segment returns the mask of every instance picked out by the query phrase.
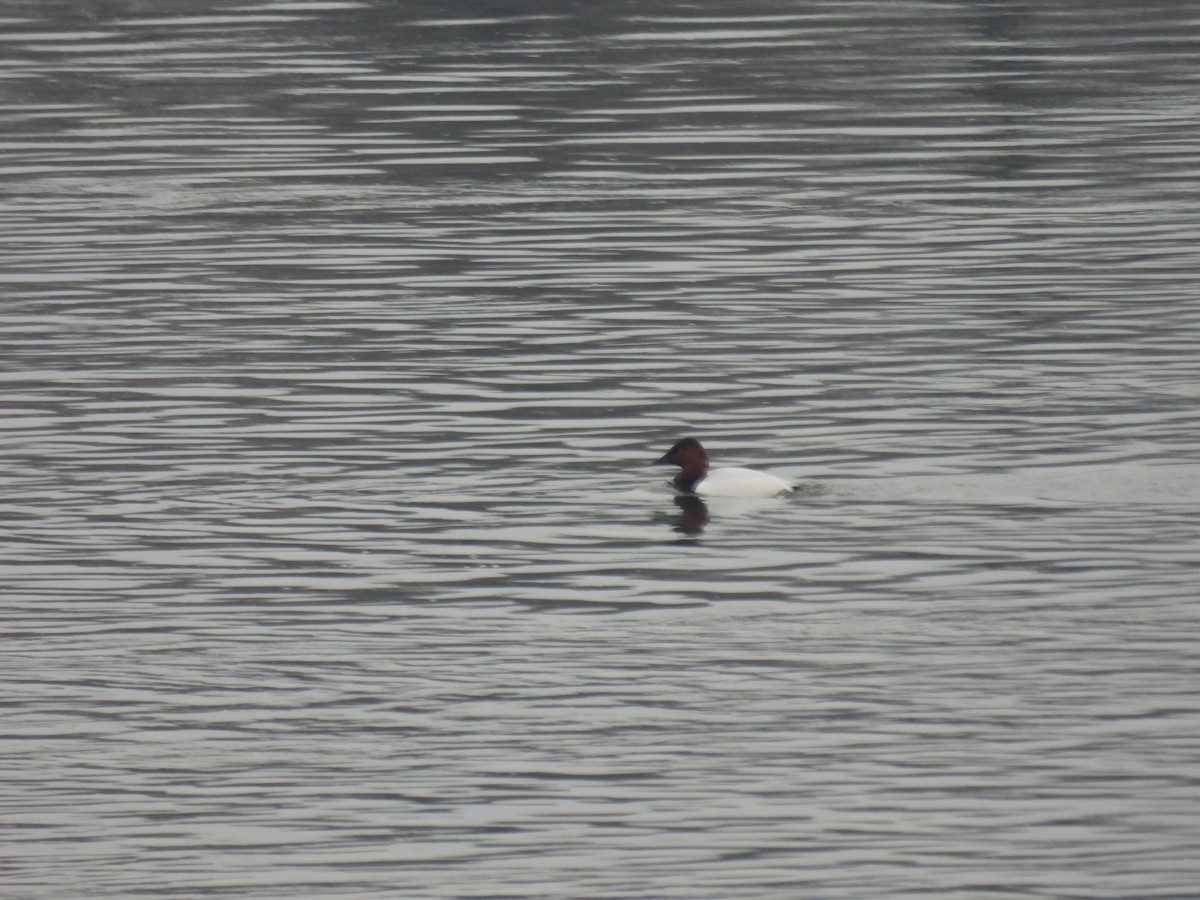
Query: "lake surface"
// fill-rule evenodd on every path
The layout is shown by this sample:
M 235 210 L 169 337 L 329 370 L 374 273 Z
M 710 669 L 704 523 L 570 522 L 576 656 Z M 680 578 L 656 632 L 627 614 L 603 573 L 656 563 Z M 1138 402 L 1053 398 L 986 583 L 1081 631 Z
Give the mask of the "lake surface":
M 4 682 L 0 751 L 0 880 L 5 898 L 179 897 L 746 898 L 1190 898 L 1200 877 L 1200 13 L 1189 3 L 667 2 L 18 2 L 0 2 L 0 627 Z M 654 460 L 687 433 L 702 438 L 716 463 L 762 466 L 798 481 L 787 499 L 708 503 L 675 496 Z

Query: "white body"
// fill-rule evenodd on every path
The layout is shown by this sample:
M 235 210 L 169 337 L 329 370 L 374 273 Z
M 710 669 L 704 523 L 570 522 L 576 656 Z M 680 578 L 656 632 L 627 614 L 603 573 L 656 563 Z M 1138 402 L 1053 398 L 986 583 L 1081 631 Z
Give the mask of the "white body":
M 725 467 L 710 470 L 696 485 L 694 491 L 699 495 L 717 497 L 772 497 L 780 493 L 793 490 L 793 485 L 781 478 L 761 471 L 737 467 Z

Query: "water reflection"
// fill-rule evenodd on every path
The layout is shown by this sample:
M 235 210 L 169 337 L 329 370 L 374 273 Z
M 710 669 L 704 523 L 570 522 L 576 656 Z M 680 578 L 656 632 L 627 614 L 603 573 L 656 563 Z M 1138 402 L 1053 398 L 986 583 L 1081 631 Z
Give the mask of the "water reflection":
M 687 535 L 700 535 L 709 521 L 709 511 L 705 501 L 695 494 L 679 494 L 674 497 L 674 502 L 679 511 L 674 524 L 674 528 L 677 532 Z

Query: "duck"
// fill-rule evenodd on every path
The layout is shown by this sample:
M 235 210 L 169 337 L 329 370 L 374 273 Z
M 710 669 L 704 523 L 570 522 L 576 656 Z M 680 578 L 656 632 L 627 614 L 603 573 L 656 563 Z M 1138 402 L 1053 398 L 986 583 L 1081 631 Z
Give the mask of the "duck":
M 755 498 L 760 497 L 771 497 L 794 490 L 793 484 L 772 474 L 752 469 L 736 467 L 709 468 L 707 453 L 697 438 L 687 437 L 676 442 L 656 463 L 680 466 L 680 470 L 672 482 L 678 490 L 702 496 Z

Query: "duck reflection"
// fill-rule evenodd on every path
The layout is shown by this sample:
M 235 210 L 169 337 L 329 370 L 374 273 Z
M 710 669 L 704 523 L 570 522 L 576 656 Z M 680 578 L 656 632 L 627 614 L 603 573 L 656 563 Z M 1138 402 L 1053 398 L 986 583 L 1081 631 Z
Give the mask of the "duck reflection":
M 702 533 L 710 518 L 708 508 L 704 501 L 698 496 L 694 494 L 679 494 L 674 497 L 674 502 L 680 511 L 675 520 L 674 530 L 680 533 L 688 535 L 697 535 Z

